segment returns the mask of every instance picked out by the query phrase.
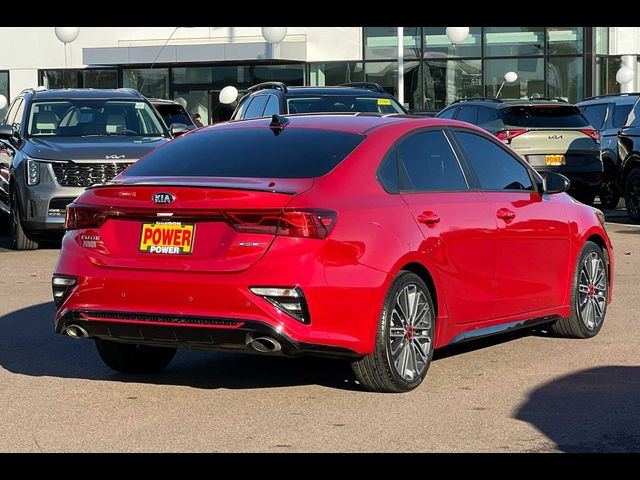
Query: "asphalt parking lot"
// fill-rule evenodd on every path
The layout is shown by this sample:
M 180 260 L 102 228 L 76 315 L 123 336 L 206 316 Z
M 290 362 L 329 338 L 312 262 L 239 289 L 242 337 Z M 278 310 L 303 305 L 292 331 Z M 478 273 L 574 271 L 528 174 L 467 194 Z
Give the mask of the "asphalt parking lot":
M 379 394 L 363 392 L 352 381 L 349 367 L 340 362 L 310 358 L 296 360 L 181 350 L 166 371 L 152 376 L 127 376 L 111 371 L 101 362 L 91 341 L 76 341 L 53 333 L 54 306 L 51 300 L 50 277 L 58 252 L 56 245 L 26 253 L 7 250 L 7 219 L 0 218 L 0 452 L 156 452 L 160 451 L 255 452 L 341 451 L 428 452 L 454 451 L 471 452 L 547 452 L 640 451 L 640 333 L 638 287 L 640 283 L 640 227 L 629 223 L 623 210 L 608 212 L 607 228 L 614 244 L 616 265 L 614 296 L 602 332 L 591 341 L 552 338 L 543 331 L 528 331 L 438 351 L 424 384 L 409 394 Z

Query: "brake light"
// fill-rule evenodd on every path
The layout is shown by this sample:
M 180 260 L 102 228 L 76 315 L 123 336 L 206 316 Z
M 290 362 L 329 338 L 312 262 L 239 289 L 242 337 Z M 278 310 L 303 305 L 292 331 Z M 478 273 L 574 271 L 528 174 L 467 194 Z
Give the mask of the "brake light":
M 515 130 L 503 130 L 496 133 L 497 138 L 503 142 L 505 143 L 509 143 L 512 139 L 518 136 L 527 132 L 527 130 L 523 129 L 519 129 Z
M 226 211 L 225 215 L 229 224 L 237 231 L 245 233 L 259 233 L 295 237 L 322 239 L 326 238 L 333 228 L 337 215 L 335 211 L 316 209 L 295 209 L 279 211 Z
M 65 229 L 70 230 L 86 228 L 98 228 L 108 219 L 107 210 L 108 207 L 83 205 L 73 203 L 68 205 L 66 210 Z
M 598 130 L 588 129 L 584 129 L 580 131 L 587 135 L 596 140 L 600 140 L 600 133 Z

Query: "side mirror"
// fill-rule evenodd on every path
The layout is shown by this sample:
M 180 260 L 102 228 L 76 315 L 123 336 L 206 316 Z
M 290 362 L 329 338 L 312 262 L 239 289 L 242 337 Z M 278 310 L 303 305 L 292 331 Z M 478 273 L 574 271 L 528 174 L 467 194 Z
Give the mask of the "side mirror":
M 180 136 L 188 131 L 188 126 L 182 123 L 172 123 L 170 127 L 170 132 L 174 138 L 175 137 Z
M 544 193 L 552 194 L 556 193 L 560 193 L 568 191 L 570 187 L 570 181 L 568 178 L 561 174 L 553 172 L 547 172 L 543 180 L 543 185 Z
M 4 139 L 7 140 L 11 139 L 14 135 L 13 125 L 3 124 L 5 125 L 0 125 L 0 139 Z

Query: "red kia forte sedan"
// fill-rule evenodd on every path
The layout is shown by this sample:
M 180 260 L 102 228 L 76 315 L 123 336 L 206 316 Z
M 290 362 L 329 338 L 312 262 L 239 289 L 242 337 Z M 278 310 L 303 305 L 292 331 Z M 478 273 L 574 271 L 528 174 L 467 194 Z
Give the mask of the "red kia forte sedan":
M 168 365 L 179 347 L 293 356 L 303 354 L 341 356 L 351 361 L 356 379 L 365 389 L 388 392 L 408 391 L 419 385 L 426 375 L 435 348 L 536 324 L 548 324 L 558 336 L 593 338 L 601 328 L 612 292 L 613 256 L 602 213 L 567 196 L 568 179 L 549 172 L 544 179 L 511 150 L 483 130 L 462 122 L 402 115 L 340 114 L 280 117 L 229 122 L 187 133 L 145 156 L 109 184 L 92 186 L 68 207 L 65 237 L 52 281 L 56 310 L 55 331 L 76 338 L 94 338 L 99 355 L 110 368 L 127 373 L 155 372 Z

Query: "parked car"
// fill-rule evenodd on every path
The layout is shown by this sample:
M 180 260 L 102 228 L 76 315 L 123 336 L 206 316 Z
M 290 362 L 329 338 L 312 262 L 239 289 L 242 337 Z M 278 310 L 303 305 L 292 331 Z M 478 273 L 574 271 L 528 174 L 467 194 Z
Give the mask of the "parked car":
M 618 135 L 618 152 L 619 164 L 616 184 L 619 192 L 624 192 L 624 196 L 626 208 L 629 218 L 636 222 L 640 222 L 640 101 L 636 101 L 630 114 L 629 115 L 625 124 Z
M 384 113 L 408 113 L 406 109 L 398 103 L 394 97 L 385 91 L 383 87 L 376 83 L 364 82 L 347 83 L 338 86 L 300 87 L 287 86 L 281 82 L 266 82 L 254 86 L 248 89 L 246 95 L 242 97 L 232 115 L 231 120 L 265 117 L 275 114 L 302 114 L 324 112 L 343 112 L 352 113 L 361 112 Z
M 77 338 L 94 338 L 99 355 L 109 367 L 124 373 L 150 373 L 168 365 L 178 346 L 275 355 L 321 354 L 349 358 L 359 384 L 370 390 L 393 392 L 415 389 L 426 375 L 435 348 L 535 324 L 547 324 L 559 336 L 593 338 L 603 326 L 613 277 L 613 255 L 600 210 L 579 203 L 564 193 L 569 183 L 565 176 L 549 171 L 543 180 L 525 161 L 491 135 L 472 125 L 449 120 L 373 114 L 363 115 L 308 115 L 230 122 L 196 130 L 147 155 L 107 185 L 91 187 L 68 207 L 65 237 L 52 281 L 56 307 L 55 332 Z
M 584 118 L 577 106 L 555 99 L 505 100 L 491 98 L 471 98 L 457 101 L 437 114 L 437 118 L 451 118 L 478 125 L 494 135 L 520 155 L 541 174 L 551 171 L 561 173 L 571 180 L 571 193 L 575 198 L 588 205 L 592 205 L 602 182 L 603 172 L 600 148 L 599 132 Z
M 603 181 L 598 192 L 602 208 L 613 209 L 618 207 L 620 199 L 624 191 L 624 186 L 618 186 L 618 178 L 620 161 L 618 155 L 618 134 L 627 121 L 629 115 L 640 94 L 636 93 L 619 94 L 598 96 L 589 98 L 577 104 L 582 113 L 592 126 L 600 132 L 603 167 Z
M 38 248 L 38 241 L 50 239 L 53 233 L 63 234 L 65 209 L 87 186 L 109 181 L 142 156 L 171 139 L 170 135 L 157 112 L 143 95 L 132 89 L 104 90 L 94 89 L 36 90 L 26 89 L 14 99 L 0 127 L 0 208 L 11 216 L 11 245 L 18 250 Z
M 173 136 L 178 136 L 181 134 L 198 128 L 192 118 L 181 104 L 175 101 L 155 98 L 150 98 L 149 100 L 159 113 L 165 124 L 172 132 Z

